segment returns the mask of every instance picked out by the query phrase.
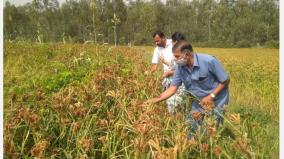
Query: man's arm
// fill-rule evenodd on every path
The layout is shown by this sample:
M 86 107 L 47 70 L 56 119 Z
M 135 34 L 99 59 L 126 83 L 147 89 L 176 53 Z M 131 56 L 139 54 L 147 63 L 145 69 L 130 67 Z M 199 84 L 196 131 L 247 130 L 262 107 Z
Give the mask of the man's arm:
M 154 63 L 155 64 L 152 64 L 149 74 L 151 74 L 157 70 L 158 68 L 158 64 Z
M 170 62 L 166 61 L 163 55 L 162 54 L 159 61 L 164 64 L 168 66 L 172 65 L 171 64 Z
M 199 104 L 202 106 L 210 105 L 214 103 L 213 102 L 214 99 L 211 95 L 212 93 L 216 96 L 229 84 L 230 80 L 229 75 L 227 80 L 223 82 L 218 84 L 216 88 L 207 96 L 202 99 Z
M 217 86 L 209 95 L 205 97 L 200 101 L 200 105 L 209 105 L 213 103 L 213 99 L 212 95 L 216 97 L 225 87 L 229 84 L 230 80 L 229 76 L 224 69 L 224 68 L 220 62 L 215 58 L 211 60 L 209 64 L 209 71 L 214 74 L 217 79 L 220 83 Z
M 149 75 L 156 71 L 158 69 L 159 57 L 159 53 L 158 48 L 157 46 L 154 50 L 152 60 L 152 65 L 150 69 L 150 70 L 145 71 L 144 73 L 147 75 Z
M 216 96 L 227 86 L 225 85 L 228 85 L 230 81 L 229 75 L 227 80 L 223 82 L 218 84 L 218 86 L 214 89 L 212 93 Z
M 160 102 L 169 98 L 170 97 L 177 91 L 178 87 L 173 85 L 170 86 L 170 87 L 159 96 L 148 100 L 145 102 L 143 103 L 146 104 L 154 104 Z

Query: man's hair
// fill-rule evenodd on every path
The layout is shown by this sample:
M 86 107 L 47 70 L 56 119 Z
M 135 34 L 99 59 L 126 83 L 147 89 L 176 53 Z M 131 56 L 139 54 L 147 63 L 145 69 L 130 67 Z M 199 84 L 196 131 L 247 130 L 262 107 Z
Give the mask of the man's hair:
M 165 36 L 165 34 L 161 31 L 155 31 L 152 36 L 154 38 L 157 34 L 160 38 L 164 38 Z
M 181 33 L 177 32 L 176 32 L 174 33 L 173 33 L 171 37 L 173 41 L 177 41 L 186 40 L 185 36 Z
M 173 45 L 172 52 L 175 52 L 179 50 L 182 52 L 180 53 L 186 53 L 193 52 L 193 49 L 191 44 L 184 40 L 180 40 L 182 41 L 178 41 L 174 46 Z

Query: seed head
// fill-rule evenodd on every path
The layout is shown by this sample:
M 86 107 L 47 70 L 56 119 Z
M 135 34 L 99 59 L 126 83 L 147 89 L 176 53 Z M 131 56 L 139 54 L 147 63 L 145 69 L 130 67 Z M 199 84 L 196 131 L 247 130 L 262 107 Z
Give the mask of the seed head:
M 221 155 L 222 151 L 221 147 L 217 146 L 216 145 L 213 149 L 213 153 L 218 157 Z
M 45 140 L 40 141 L 39 143 L 37 143 L 32 147 L 31 152 L 32 156 L 40 158 L 42 158 L 44 154 L 44 152 L 46 149 L 49 143 Z

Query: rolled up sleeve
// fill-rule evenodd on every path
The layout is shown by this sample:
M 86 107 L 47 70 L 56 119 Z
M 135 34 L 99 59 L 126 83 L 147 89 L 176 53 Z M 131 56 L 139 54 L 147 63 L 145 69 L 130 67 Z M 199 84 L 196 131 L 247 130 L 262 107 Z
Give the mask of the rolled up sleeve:
M 209 70 L 217 79 L 220 83 L 224 82 L 228 79 L 228 75 L 223 66 L 215 57 L 209 62 Z
M 179 87 L 182 83 L 181 72 L 180 68 L 178 66 L 175 70 L 172 80 L 171 85 Z

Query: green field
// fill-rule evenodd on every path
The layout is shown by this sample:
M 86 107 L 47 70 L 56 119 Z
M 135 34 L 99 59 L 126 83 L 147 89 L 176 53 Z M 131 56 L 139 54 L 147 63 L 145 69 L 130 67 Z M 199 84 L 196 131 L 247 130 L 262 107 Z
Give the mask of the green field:
M 142 109 L 139 104 L 142 101 L 160 94 L 161 90 L 160 80 L 161 70 L 155 74 L 154 78 L 149 78 L 143 74 L 150 66 L 153 47 L 132 47 L 120 46 L 116 48 L 105 45 L 83 44 L 40 44 L 14 43 L 6 42 L 4 46 L 4 150 L 5 158 L 80 158 L 237 158 L 279 158 L 279 50 L 259 48 L 241 49 L 196 48 L 195 51 L 214 55 L 223 63 L 231 78 L 230 87 L 230 101 L 227 111 L 224 124 L 218 131 L 214 131 L 197 141 L 187 140 L 187 132 L 186 113 L 182 109 L 175 115 L 168 114 L 164 102 Z M 211 120 L 209 116 L 204 123 L 210 125 Z

